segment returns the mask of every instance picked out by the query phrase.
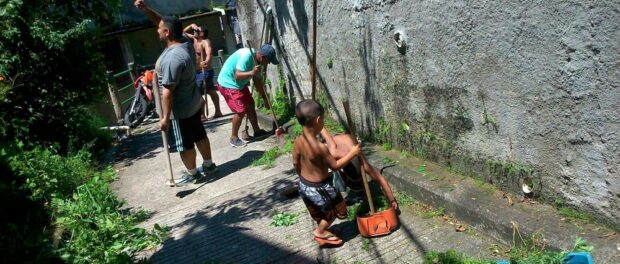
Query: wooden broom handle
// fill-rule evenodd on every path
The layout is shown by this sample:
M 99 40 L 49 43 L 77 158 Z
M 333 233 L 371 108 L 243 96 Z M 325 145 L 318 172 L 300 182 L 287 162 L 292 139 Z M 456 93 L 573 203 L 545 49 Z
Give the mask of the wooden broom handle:
M 375 214 L 375 209 L 368 183 L 366 174 L 364 169 L 364 165 L 363 152 L 358 157 L 362 179 L 366 195 L 369 205 L 371 214 Z M 356 137 L 355 128 L 352 121 L 351 116 L 348 100 L 343 100 L 343 105 L 345 112 L 350 133 L 357 145 L 359 144 Z

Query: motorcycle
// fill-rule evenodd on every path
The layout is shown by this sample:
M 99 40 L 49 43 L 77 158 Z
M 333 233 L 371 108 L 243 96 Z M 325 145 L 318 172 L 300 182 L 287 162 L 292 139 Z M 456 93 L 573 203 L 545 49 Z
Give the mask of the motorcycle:
M 134 84 L 136 91 L 134 97 L 134 99 L 125 111 L 124 118 L 124 124 L 132 128 L 136 127 L 144 120 L 145 116 L 155 108 L 153 88 L 152 90 L 153 73 L 149 70 L 146 70 L 137 78 Z

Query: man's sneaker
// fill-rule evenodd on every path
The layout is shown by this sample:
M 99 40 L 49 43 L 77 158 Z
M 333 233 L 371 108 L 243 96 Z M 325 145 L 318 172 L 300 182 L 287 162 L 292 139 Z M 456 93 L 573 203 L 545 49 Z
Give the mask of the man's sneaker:
M 213 174 L 217 172 L 218 170 L 218 169 L 215 163 L 211 163 L 211 165 L 207 166 L 204 165 L 204 163 L 201 167 L 201 171 L 204 175 L 209 174 Z
M 190 174 L 187 170 L 183 170 L 181 173 L 181 177 L 176 179 L 175 180 L 175 184 L 178 185 L 184 185 L 195 181 L 195 176 L 196 176 L 199 177 L 200 177 L 200 173 L 198 171 L 194 177 L 194 175 Z
M 245 147 L 247 144 L 245 142 L 238 138 L 235 138 L 230 140 L 230 145 L 233 147 Z

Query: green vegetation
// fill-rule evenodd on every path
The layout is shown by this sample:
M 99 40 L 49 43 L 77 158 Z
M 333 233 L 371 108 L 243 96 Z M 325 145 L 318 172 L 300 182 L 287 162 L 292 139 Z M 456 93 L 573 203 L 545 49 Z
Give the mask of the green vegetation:
M 384 150 L 388 151 L 392 149 L 393 148 L 392 143 L 388 142 L 384 142 L 382 146 Z
M 566 206 L 563 206 L 559 208 L 560 212 L 561 215 L 567 218 L 587 222 L 593 221 L 593 217 L 589 214 L 585 212 L 580 212 L 571 208 Z
M 301 135 L 302 133 L 303 135 L 303 126 L 295 119 L 294 123 L 292 127 L 292 131 L 293 131 L 296 137 Z
M 495 192 L 496 188 L 496 187 L 489 183 L 485 182 L 485 180 L 479 177 L 475 177 L 473 178 L 474 182 L 474 185 L 480 189 L 485 193 L 489 195 L 493 194 Z
M 274 97 L 270 98 L 274 113 L 276 117 L 278 124 L 283 125 L 295 116 L 294 106 L 286 93 L 286 81 L 284 77 L 283 67 L 281 64 L 277 66 L 278 74 L 278 87 L 275 88 L 275 92 Z M 268 109 L 264 101 L 257 91 L 253 96 L 256 108 L 271 116 L 271 110 Z M 264 82 L 266 90 L 271 90 L 272 83 L 269 79 L 265 79 Z
M 254 160 L 251 164 L 253 166 L 264 166 L 264 168 L 271 168 L 275 166 L 275 160 L 279 157 L 283 155 L 291 153 L 293 148 L 294 142 L 290 137 L 286 137 L 286 141 L 284 145 L 280 147 L 281 146 L 275 146 L 271 148 L 266 151 L 258 158 Z
M 330 55 L 330 57 L 328 57 L 326 63 L 329 69 L 332 69 L 333 65 L 333 59 Z
M 526 243 L 518 246 L 515 245 L 503 251 L 508 252 L 505 257 L 509 259 L 510 263 L 529 263 L 560 264 L 564 263 L 568 251 L 555 252 L 545 249 L 543 244 Z M 494 263 L 496 261 L 476 259 L 466 256 L 462 253 L 455 250 L 449 250 L 445 252 L 438 252 L 430 251 L 425 257 L 424 264 L 446 263 L 461 264 L 473 264 Z M 587 246 L 584 240 L 580 238 L 577 238 L 574 247 L 569 251 L 576 252 L 591 252 L 593 248 L 592 246 Z M 496 250 L 497 245 L 495 245 L 490 249 L 501 254 L 497 248 Z
M 362 244 L 361 249 L 365 251 L 369 251 L 370 239 L 367 238 L 363 240 Z
M 295 224 L 298 222 L 298 218 L 299 214 L 297 213 L 281 212 L 277 210 L 275 210 L 272 218 L 272 222 L 271 225 L 276 227 L 285 226 L 290 226 Z
M 109 185 L 114 176 L 113 170 L 101 162 L 111 143 L 111 135 L 106 131 L 98 129 L 106 123 L 92 113 L 91 106 L 101 100 L 107 88 L 107 78 L 100 46 L 100 35 L 116 24 L 121 3 L 117 0 L 70 1 L 4 0 L 0 12 L 0 139 L 0 197 L 11 205 L 3 209 L 3 215 L 8 216 L 0 227 L 0 242 L 3 246 L 3 261 L 9 263 L 126 263 L 135 261 L 136 253 L 160 243 L 165 238 L 166 229 L 158 226 L 152 232 L 136 226 L 147 216 L 144 211 L 125 212 L 121 201 L 112 192 Z
M 377 127 L 375 131 L 374 140 L 378 142 L 379 143 L 388 143 L 390 146 L 390 150 L 392 145 L 391 140 L 391 128 L 384 118 L 379 118 L 377 122 Z
M 424 173 L 426 172 L 426 168 L 425 164 L 420 164 L 418 167 L 418 172 L 420 173 Z
M 338 134 L 345 133 L 347 130 L 345 126 L 341 123 L 332 118 L 326 114 L 325 116 L 324 123 L 324 127 L 333 134 Z
M 395 161 L 395 160 L 391 158 L 386 156 L 386 157 L 383 158 L 382 162 L 387 165 L 392 165 L 397 163 L 397 161 Z
M 401 207 L 413 205 L 416 202 L 414 198 L 405 193 L 397 191 L 395 191 L 394 194 L 396 200 Z
M 432 251 L 426 254 L 423 264 L 492 264 L 496 262 L 492 261 L 477 260 L 466 256 L 462 253 L 455 250 L 449 250 L 445 252 L 436 252 Z
M 445 212 L 445 209 L 442 207 L 438 207 L 440 208 L 432 208 L 423 212 L 422 215 L 422 217 L 428 219 L 433 218 L 439 216 L 443 216 Z
M 48 231 L 35 237 L 30 237 L 28 243 L 43 243 L 46 256 L 38 256 L 45 258 L 57 255 L 65 261 L 72 263 L 81 263 L 102 262 L 109 263 L 130 262 L 137 252 L 161 243 L 167 230 L 156 225 L 153 232 L 135 226 L 146 217 L 146 212 L 141 210 L 127 213 L 122 212 L 123 202 L 117 199 L 109 188 L 109 184 L 115 176 L 112 167 L 97 170 L 89 152 L 83 150 L 66 157 L 58 155 L 55 150 L 36 148 L 30 151 L 24 151 L 8 158 L 10 170 L 15 172 L 17 182 L 22 182 L 20 189 L 27 192 L 31 201 L 45 204 L 54 220 L 51 224 L 57 231 L 59 246 L 55 248 L 45 245 L 53 230 Z

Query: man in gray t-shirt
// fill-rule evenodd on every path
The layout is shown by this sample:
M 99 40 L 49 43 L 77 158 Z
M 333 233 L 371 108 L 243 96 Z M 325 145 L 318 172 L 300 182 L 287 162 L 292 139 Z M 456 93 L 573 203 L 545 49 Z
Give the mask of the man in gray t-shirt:
M 172 46 L 164 50 L 160 56 L 156 65 L 159 85 L 165 87 L 170 86 L 174 86 L 172 109 L 171 119 L 185 119 L 191 116 L 200 110 L 200 93 L 195 84 L 195 57 L 187 54 L 193 54 L 193 46 L 191 42 L 187 41 Z
M 150 20 L 158 26 L 157 32 L 160 40 L 166 43 L 166 48 L 157 60 L 156 69 L 159 85 L 163 87 L 162 98 L 162 115 L 160 119 L 161 130 L 168 131 L 170 147 L 180 153 L 181 159 L 187 169 L 179 179 L 175 180 L 175 185 L 184 184 L 190 182 L 196 182 L 207 173 L 213 173 L 218 169 L 211 159 L 210 143 L 200 119 L 201 94 L 195 84 L 196 63 L 194 53 L 193 43 L 183 35 L 183 28 L 180 20 L 175 17 L 163 17 L 146 5 L 145 0 L 135 0 L 134 5 L 140 9 Z M 202 172 L 197 169 L 196 162 L 196 152 L 193 145 L 197 147 L 203 159 Z

